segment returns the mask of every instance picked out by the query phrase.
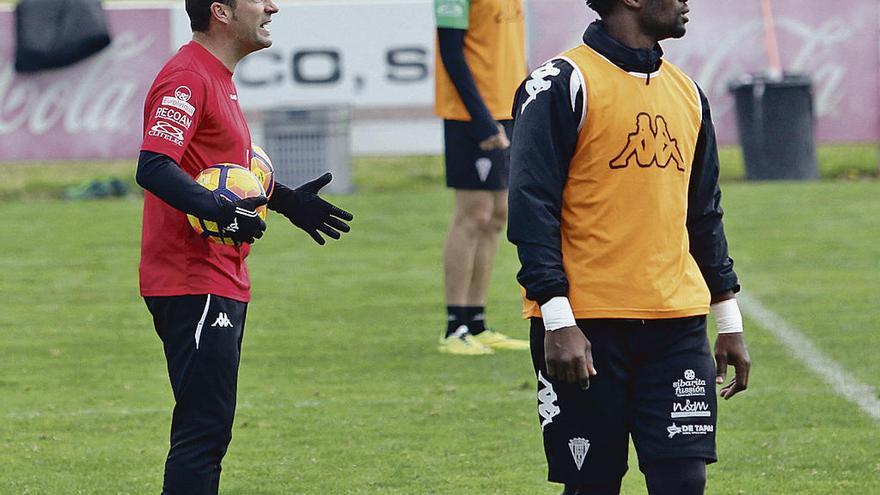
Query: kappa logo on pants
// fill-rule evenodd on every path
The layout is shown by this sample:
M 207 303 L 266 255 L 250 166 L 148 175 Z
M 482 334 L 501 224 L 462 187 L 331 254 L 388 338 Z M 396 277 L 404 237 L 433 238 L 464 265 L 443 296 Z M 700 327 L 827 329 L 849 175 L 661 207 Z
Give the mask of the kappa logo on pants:
M 233 325 L 225 312 L 220 312 L 211 327 L 232 328 Z
M 538 391 L 537 396 L 539 402 L 538 409 L 539 414 L 542 419 L 541 427 L 542 431 L 549 424 L 553 422 L 553 418 L 559 414 L 561 410 L 559 406 L 554 403 L 559 399 L 553 388 L 552 383 L 545 379 L 540 370 L 538 373 L 538 379 L 543 387 Z

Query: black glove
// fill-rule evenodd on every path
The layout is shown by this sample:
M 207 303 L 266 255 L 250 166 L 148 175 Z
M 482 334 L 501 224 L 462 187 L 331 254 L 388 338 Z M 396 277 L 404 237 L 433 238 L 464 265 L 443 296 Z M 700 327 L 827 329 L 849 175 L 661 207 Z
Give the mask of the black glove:
M 233 201 L 217 194 L 217 198 L 221 205 L 221 213 L 218 223 L 222 234 L 230 238 L 238 245 L 245 243 L 251 244 L 263 236 L 266 226 L 265 222 L 260 218 L 256 210 L 260 206 L 267 204 L 266 196 L 261 196 Z
M 286 217 L 296 226 L 307 232 L 318 244 L 322 245 L 326 242 L 321 233 L 335 239 L 339 239 L 342 232 L 350 232 L 350 226 L 342 220 L 350 221 L 354 218 L 352 214 L 335 206 L 319 197 L 317 193 L 333 179 L 329 172 L 295 189 L 290 189 L 278 183 L 269 204 L 269 208 L 282 214 Z

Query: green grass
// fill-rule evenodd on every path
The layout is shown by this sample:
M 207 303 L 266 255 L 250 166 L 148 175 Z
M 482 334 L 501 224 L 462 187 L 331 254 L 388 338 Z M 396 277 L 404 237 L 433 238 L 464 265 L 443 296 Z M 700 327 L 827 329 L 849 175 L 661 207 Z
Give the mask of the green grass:
M 546 483 L 528 354 L 508 352 L 474 360 L 437 354 L 434 344 L 442 323 L 441 246 L 452 202 L 435 157 L 359 160 L 355 178 L 359 193 L 334 200 L 356 214 L 352 233 L 340 242 L 320 248 L 279 216 L 270 216 L 267 236 L 255 245 L 249 262 L 254 288 L 243 352 L 235 437 L 224 465 L 222 492 L 229 495 L 292 494 L 341 494 L 558 495 L 559 489 Z M 158 494 L 172 402 L 160 345 L 136 289 L 141 203 L 137 197 L 104 201 L 66 202 L 53 199 L 53 187 L 90 178 L 95 172 L 71 167 L 64 181 L 42 167 L 28 168 L 45 183 L 44 194 L 24 194 L 8 186 L 24 166 L 0 166 L 0 184 L 7 184 L 0 208 L 7 248 L 0 262 L 0 458 L 0 494 Z M 878 387 L 877 295 L 880 291 L 877 220 L 880 216 L 880 182 L 863 180 L 759 184 L 728 182 L 724 187 L 728 232 L 744 287 L 799 328 L 860 379 Z M 763 330 L 747 320 L 749 345 L 755 365 L 749 391 L 720 407 L 719 464 L 710 467 L 709 494 L 880 494 L 880 428 L 854 406 L 839 398 Z M 527 326 L 518 318 L 519 294 L 514 277 L 518 265 L 512 246 L 502 244 L 493 278 L 489 318 L 494 326 L 523 337 Z M 623 494 L 645 494 L 634 457 Z M 131 174 L 131 163 L 98 167 L 100 175 Z
M 23 199 L 43 199 L 63 197 L 66 188 L 81 186 L 95 179 L 118 178 L 128 183 L 132 190 L 138 190 L 133 178 L 136 162 L 132 161 L 68 162 L 34 162 L 2 164 L 4 180 L 0 184 L 0 201 Z M 405 189 L 433 187 L 443 180 L 439 159 L 435 156 L 413 156 L 409 157 L 362 157 L 355 160 L 357 186 L 362 190 L 378 192 Z M 832 145 L 818 147 L 817 152 L 821 177 L 825 179 L 838 179 L 859 180 L 876 178 L 880 172 L 880 149 L 876 144 Z M 738 181 L 744 179 L 744 165 L 740 147 L 725 147 L 720 149 L 720 157 L 723 164 L 721 178 L 726 181 Z

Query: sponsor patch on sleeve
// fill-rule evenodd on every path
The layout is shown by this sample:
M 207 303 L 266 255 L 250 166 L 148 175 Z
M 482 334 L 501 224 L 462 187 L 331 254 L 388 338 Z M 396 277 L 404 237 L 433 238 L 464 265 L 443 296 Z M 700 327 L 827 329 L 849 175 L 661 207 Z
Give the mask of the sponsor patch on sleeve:
M 148 132 L 148 136 L 159 137 L 164 139 L 178 146 L 183 146 L 184 135 L 183 130 L 166 121 L 157 120 Z
M 434 7 L 437 26 L 441 28 L 462 29 L 467 29 L 469 16 L 470 0 L 434 0 Z
M 188 117 L 185 113 L 175 108 L 170 108 L 165 106 L 161 106 L 156 109 L 156 111 L 153 118 L 159 119 L 160 118 L 169 120 L 183 127 L 184 129 L 189 130 L 192 124 L 192 118 Z
M 161 104 L 165 106 L 169 106 L 183 111 L 190 116 L 194 116 L 193 115 L 195 111 L 195 107 L 187 102 L 176 97 L 168 96 L 163 96 Z

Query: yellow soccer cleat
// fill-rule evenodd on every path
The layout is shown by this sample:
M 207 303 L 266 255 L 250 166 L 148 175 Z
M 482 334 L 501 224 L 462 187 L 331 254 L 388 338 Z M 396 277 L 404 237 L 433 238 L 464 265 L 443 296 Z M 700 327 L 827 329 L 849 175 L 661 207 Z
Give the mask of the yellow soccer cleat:
M 466 325 L 461 325 L 457 330 L 448 336 L 441 336 L 438 350 L 442 353 L 461 355 L 486 355 L 493 354 L 493 350 L 489 347 L 477 341 L 468 331 Z
M 473 339 L 485 346 L 495 349 L 518 350 L 527 350 L 530 348 L 530 344 L 528 340 L 513 339 L 501 333 L 488 329 L 478 334 L 472 336 Z

